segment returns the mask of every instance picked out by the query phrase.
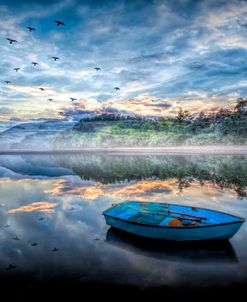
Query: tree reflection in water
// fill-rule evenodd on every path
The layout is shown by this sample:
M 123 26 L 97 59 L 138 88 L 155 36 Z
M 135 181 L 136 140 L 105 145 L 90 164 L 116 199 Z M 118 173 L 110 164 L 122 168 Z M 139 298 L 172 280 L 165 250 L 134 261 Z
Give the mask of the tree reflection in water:
M 114 183 L 124 181 L 151 179 L 159 179 L 163 180 L 171 178 L 176 178 L 178 183 L 178 188 L 181 193 L 184 188 L 188 187 L 197 179 L 202 187 L 206 181 L 222 189 L 226 188 L 233 189 L 241 199 L 247 197 L 247 156 L 200 156 L 196 155 L 186 156 L 174 156 L 134 155 L 136 156 L 116 155 L 88 154 L 74 154 L 69 156 L 61 155 L 56 155 L 52 156 L 53 161 L 62 167 L 71 169 L 84 180 L 92 180 L 100 182 L 104 184 Z

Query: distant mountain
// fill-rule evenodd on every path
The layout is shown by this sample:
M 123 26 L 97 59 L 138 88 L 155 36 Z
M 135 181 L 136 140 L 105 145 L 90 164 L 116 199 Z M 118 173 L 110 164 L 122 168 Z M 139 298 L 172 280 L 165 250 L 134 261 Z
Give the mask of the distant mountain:
M 17 124 L 15 123 L 17 122 L 9 121 L 0 121 L 0 133 L 1 133 L 7 130 Z
M 38 121 L 19 124 L 12 127 L 0 133 L 0 149 L 10 149 L 15 148 L 19 149 L 32 148 L 49 148 L 51 141 L 54 137 L 56 133 L 69 129 L 73 127 L 74 123 L 65 121 L 53 120 L 47 121 Z
M 36 177 L 34 178 L 41 177 L 39 178 L 48 177 L 60 177 L 68 175 L 73 175 L 75 174 L 73 170 L 69 168 L 65 168 L 56 163 L 56 159 L 57 157 L 51 156 L 48 154 L 40 156 L 40 155 L 29 154 L 27 155 L 5 155 L 0 157 L 0 177 L 23 178 L 29 178 Z M 62 157 L 63 161 L 65 159 Z M 58 158 L 60 158 L 59 154 Z

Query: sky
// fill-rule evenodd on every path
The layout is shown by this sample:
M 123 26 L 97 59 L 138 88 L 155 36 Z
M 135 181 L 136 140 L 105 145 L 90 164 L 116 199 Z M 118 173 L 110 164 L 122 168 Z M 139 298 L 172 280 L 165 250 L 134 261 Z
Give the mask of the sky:
M 26 121 L 40 119 L 65 118 L 73 120 L 88 112 L 108 111 L 147 116 L 166 116 L 175 115 L 179 107 L 195 112 L 223 107 L 232 107 L 237 97 L 245 97 L 247 88 L 247 1 L 233 0 L 224 1 L 218 0 L 181 0 L 167 1 L 163 0 L 103 1 L 83 0 L 41 1 L 11 1 L 1 0 L 0 8 L 0 121 Z M 57 26 L 53 20 L 61 20 L 66 26 Z M 6 38 L 16 39 L 17 43 L 10 44 Z M 36 30 L 30 33 L 26 26 L 33 26 Z M 38 62 L 39 66 L 32 66 L 32 61 Z M 78 99 L 73 104 L 69 97 Z M 56 61 L 52 60 L 53 55 L 60 58 Z M 93 68 L 100 66 L 101 70 L 97 71 Z M 120 91 L 115 91 L 113 87 L 119 87 Z M 19 73 L 12 69 L 19 67 Z M 40 87 L 46 88 L 42 93 Z M 55 100 L 50 103 L 49 98 Z M 10 85 L 4 82 L 11 81 Z

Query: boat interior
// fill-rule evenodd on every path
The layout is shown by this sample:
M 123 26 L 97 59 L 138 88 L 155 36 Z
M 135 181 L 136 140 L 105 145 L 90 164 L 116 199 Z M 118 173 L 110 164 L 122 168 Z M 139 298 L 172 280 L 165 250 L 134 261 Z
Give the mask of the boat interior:
M 190 226 L 202 226 L 218 224 L 222 224 L 232 222 L 237 222 L 239 218 L 225 213 L 199 208 L 178 205 L 170 204 L 153 203 L 135 202 L 126 202 L 128 203 L 119 204 L 110 209 L 110 215 L 114 216 L 120 219 L 141 224 L 145 224 L 157 226 L 183 227 Z

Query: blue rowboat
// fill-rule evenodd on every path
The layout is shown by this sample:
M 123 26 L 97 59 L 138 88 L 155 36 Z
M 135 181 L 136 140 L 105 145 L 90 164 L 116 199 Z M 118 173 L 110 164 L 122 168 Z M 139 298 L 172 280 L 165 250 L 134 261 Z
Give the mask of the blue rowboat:
M 107 224 L 118 229 L 137 235 L 148 238 L 178 241 L 191 241 L 200 240 L 223 239 L 229 239 L 236 233 L 245 220 L 239 217 L 225 213 L 213 210 L 180 205 L 160 203 L 142 202 L 135 202 L 129 201 L 118 204 L 113 204 L 111 208 L 107 209 L 103 213 Z

